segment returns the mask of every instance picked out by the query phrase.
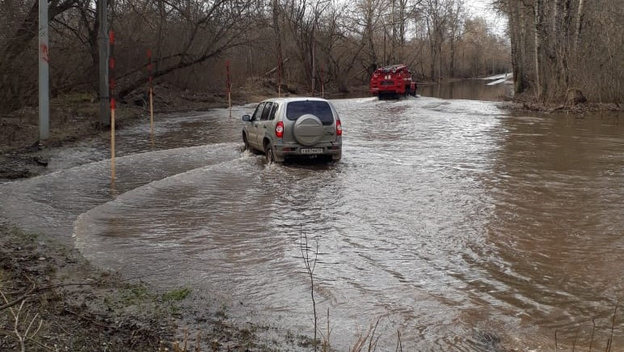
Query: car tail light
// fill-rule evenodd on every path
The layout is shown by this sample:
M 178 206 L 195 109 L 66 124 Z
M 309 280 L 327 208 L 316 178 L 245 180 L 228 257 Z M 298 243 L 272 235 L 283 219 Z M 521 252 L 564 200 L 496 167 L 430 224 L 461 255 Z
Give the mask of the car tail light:
M 275 133 L 276 137 L 281 138 L 283 137 L 284 129 L 284 125 L 283 121 L 279 121 L 276 126 L 275 129 Z
M 338 120 L 336 122 L 336 132 L 337 136 L 342 136 L 342 129 L 341 122 L 342 121 Z

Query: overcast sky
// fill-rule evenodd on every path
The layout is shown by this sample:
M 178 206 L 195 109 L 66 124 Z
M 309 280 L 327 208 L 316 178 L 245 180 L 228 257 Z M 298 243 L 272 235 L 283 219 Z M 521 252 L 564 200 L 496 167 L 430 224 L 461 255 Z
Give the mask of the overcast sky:
M 507 19 L 501 16 L 497 15 L 495 11 L 492 8 L 490 0 L 466 0 L 465 4 L 470 14 L 474 17 L 484 17 L 487 21 L 491 28 L 493 32 L 500 35 L 504 35 L 507 24 Z

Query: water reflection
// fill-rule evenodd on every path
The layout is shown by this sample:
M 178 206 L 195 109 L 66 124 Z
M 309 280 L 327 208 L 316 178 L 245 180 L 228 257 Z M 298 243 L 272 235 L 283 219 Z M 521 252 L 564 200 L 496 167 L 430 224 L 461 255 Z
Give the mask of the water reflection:
M 467 80 L 441 83 L 439 84 L 420 84 L 418 87 L 418 93 L 423 96 L 440 98 L 445 99 L 467 99 L 476 100 L 499 101 L 503 100 L 507 97 L 511 96 L 512 92 L 512 88 L 510 84 L 502 84 L 489 86 L 486 84 L 490 81 L 474 79 L 476 80 Z
M 471 284 L 477 292 L 487 291 L 495 300 L 515 308 L 522 326 L 530 329 L 538 326 L 558 331 L 560 341 L 572 344 L 581 326 L 588 327 L 593 319 L 603 328 L 594 333 L 594 347 L 604 347 L 609 338 L 608 325 L 617 301 L 621 300 L 624 287 L 624 277 L 612 274 L 621 271 L 621 254 L 624 244 L 621 237 L 624 221 L 624 206 L 621 200 L 624 193 L 622 187 L 624 155 L 612 151 L 624 146 L 620 138 L 624 131 L 624 127 L 609 118 L 580 119 L 572 116 L 550 116 L 544 117 L 520 117 L 503 119 L 504 137 L 492 173 L 486 181 L 495 207 L 491 218 L 486 227 L 491 243 L 496 243 L 498 260 L 485 261 L 483 267 L 493 280 L 477 280 Z M 622 340 L 622 327 L 616 327 L 618 340 Z M 585 333 L 581 338 L 586 343 L 592 334 Z

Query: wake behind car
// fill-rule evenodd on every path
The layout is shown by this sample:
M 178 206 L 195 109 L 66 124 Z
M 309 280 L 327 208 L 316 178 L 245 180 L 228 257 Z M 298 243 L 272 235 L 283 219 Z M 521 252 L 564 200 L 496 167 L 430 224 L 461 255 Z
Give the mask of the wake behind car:
M 327 100 L 321 98 L 307 97 L 297 97 L 295 98 L 276 98 L 264 100 L 257 105 L 253 114 L 241 117 L 244 124 L 242 132 L 242 138 L 246 150 L 257 151 L 264 153 L 268 162 L 283 162 L 287 159 L 298 158 L 324 158 L 330 161 L 337 161 L 341 159 L 342 151 L 342 128 L 339 116 L 333 105 Z

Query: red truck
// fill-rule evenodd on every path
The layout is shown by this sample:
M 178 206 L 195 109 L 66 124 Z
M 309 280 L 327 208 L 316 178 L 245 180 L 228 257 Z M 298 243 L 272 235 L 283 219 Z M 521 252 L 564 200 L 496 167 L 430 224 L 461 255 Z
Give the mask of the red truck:
M 412 79 L 411 73 L 407 66 L 403 64 L 397 64 L 381 67 L 376 69 L 373 74 L 370 81 L 370 91 L 372 95 L 377 95 L 380 99 L 387 98 L 397 98 L 401 96 L 416 95 L 417 84 Z

